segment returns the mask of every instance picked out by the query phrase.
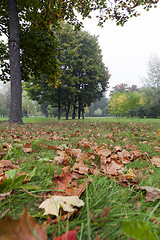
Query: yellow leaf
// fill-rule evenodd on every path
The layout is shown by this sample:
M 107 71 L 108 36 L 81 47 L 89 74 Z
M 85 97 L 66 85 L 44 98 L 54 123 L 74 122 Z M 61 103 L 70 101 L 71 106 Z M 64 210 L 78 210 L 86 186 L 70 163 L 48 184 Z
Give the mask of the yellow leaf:
M 58 217 L 60 207 L 65 211 L 69 212 L 73 212 L 75 209 L 74 210 L 73 206 L 80 207 L 84 205 L 84 202 L 77 196 L 53 196 L 43 202 L 42 203 L 39 207 L 39 208 L 43 208 L 45 211 L 43 215 L 47 215 L 49 214 L 54 215 Z

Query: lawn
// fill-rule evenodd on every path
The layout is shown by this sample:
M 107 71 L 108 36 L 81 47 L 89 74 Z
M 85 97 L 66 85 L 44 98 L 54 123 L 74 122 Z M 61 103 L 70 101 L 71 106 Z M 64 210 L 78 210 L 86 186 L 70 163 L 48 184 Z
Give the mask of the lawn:
M 160 134 L 159 136 L 160 123 L 160 119 L 94 118 L 87 118 L 84 120 L 58 120 L 50 118 L 28 118 L 23 119 L 24 125 L 9 124 L 1 119 L 0 124 L 0 239 L 9 239 L 14 230 L 8 231 L 8 224 L 17 230 L 19 225 L 23 227 L 23 236 L 28 231 L 25 225 L 26 223 L 21 215 L 26 205 L 27 211 L 25 217 L 32 216 L 29 221 L 35 221 L 34 226 L 38 227 L 43 224 L 47 233 L 47 238 L 34 238 L 32 230 L 28 239 L 63 239 L 58 237 L 70 230 L 72 230 L 79 226 L 76 236 L 78 240 L 95 239 L 99 240 L 132 239 L 151 240 L 159 239 L 160 231 L 159 227 L 160 225 L 160 183 L 159 178 L 160 156 Z M 47 213 L 47 208 L 38 208 L 45 200 L 60 196 L 67 197 L 77 195 L 83 206 L 74 206 L 76 210 L 69 212 L 61 203 L 58 212 L 58 216 L 51 211 Z M 2 238 L 6 233 L 8 238 Z M 72 237 L 64 239 L 77 239 Z M 17 234 L 20 236 L 21 230 Z M 42 232 L 41 228 L 37 231 Z M 8 220 L 7 216 L 11 216 Z M 12 219 L 20 219 L 16 221 Z M 76 233 L 76 230 L 71 233 Z

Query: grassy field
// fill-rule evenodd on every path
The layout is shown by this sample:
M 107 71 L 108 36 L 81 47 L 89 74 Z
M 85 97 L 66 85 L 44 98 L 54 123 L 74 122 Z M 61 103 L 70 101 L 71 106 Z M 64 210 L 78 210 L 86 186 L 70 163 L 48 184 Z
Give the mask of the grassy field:
M 54 233 L 58 237 L 67 231 L 79 226 L 77 233 L 77 239 L 86 240 L 99 239 L 103 240 L 128 239 L 131 237 L 134 239 L 151 240 L 159 239 L 160 232 L 159 228 L 160 224 L 160 182 L 159 178 L 160 156 L 156 158 L 156 162 L 151 161 L 156 157 L 160 155 L 160 137 L 158 133 L 160 128 L 160 119 L 94 118 L 87 118 L 84 120 L 63 120 L 58 121 L 57 119 L 37 117 L 37 118 L 28 118 L 23 119 L 25 125 L 8 124 L 4 118 L 0 120 L 0 200 L 0 218 L 2 222 L 6 216 L 10 216 L 15 219 L 19 218 L 25 206 L 28 212 L 36 221 L 39 225 L 45 223 L 48 239 L 53 239 Z M 65 210 L 60 210 L 59 214 L 58 221 L 54 215 L 43 215 L 44 210 L 38 207 L 46 198 L 55 195 L 60 195 L 75 195 L 75 192 L 84 202 L 84 206 L 78 209 L 69 217 Z M 84 187 L 79 195 L 81 183 Z M 63 216 L 67 216 L 64 222 Z M 2 198 L 5 193 L 9 194 Z

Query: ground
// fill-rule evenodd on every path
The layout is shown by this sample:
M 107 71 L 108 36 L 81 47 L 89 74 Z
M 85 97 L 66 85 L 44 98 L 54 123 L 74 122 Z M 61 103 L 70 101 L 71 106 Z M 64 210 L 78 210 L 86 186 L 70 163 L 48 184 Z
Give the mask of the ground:
M 128 236 L 134 239 L 158 239 L 160 222 L 159 218 L 160 192 L 159 172 L 160 162 L 160 138 L 159 134 L 160 124 L 160 119 L 140 119 L 91 118 L 79 121 L 79 120 L 58 121 L 51 118 L 47 119 L 43 118 L 30 118 L 24 120 L 24 125 L 9 124 L 6 122 L 0 121 L 0 188 L 0 218 L 2 223 L 7 215 L 15 219 L 19 218 L 25 206 L 28 212 L 36 221 L 38 225 L 45 223 L 45 228 L 47 232 L 47 238 L 52 240 L 54 235 L 59 236 L 68 230 L 72 230 L 78 226 L 77 235 L 77 239 L 111 239 L 128 239 Z M 60 207 L 58 218 L 53 214 L 43 215 L 45 209 L 39 207 L 43 201 L 57 195 L 64 196 L 77 196 L 84 202 L 84 206 L 76 207 L 76 211 L 69 214 Z

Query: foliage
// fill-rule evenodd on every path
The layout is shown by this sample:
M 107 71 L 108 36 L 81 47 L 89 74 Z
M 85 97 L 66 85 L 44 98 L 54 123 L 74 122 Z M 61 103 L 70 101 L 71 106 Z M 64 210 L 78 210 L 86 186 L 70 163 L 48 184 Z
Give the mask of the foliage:
M 141 93 L 134 92 L 130 91 L 125 91 L 121 93 L 121 91 L 115 91 L 110 100 L 109 106 L 109 110 L 111 114 L 113 114 L 117 116 L 121 116 L 123 115 L 130 116 L 132 117 L 137 115 L 137 111 L 139 107 L 143 104 L 142 97 Z
M 35 102 L 29 99 L 28 95 L 27 97 L 27 92 L 23 91 L 22 96 L 22 106 L 23 116 L 27 117 L 31 116 L 29 115 L 35 116 L 39 113 L 37 112 L 40 112 L 40 106 L 37 106 L 39 105 Z
M 143 94 L 143 100 L 145 104 L 145 107 L 147 111 L 146 115 L 147 117 L 151 117 L 158 118 L 156 117 L 160 116 L 160 60 L 158 57 L 154 56 L 152 57 L 151 57 L 148 63 L 148 75 L 146 79 L 144 79 L 145 86 L 141 89 L 141 90 Z
M 7 117 L 9 116 L 10 106 L 10 89 L 8 85 L 7 84 L 5 85 L 0 85 L 0 113 L 1 117 L 4 116 L 2 117 Z
M 55 86 L 52 82 L 47 82 L 47 78 L 41 75 L 41 79 L 31 78 L 29 82 L 25 84 L 25 88 L 29 93 L 33 100 L 37 100 L 41 103 L 46 102 L 50 103 L 53 106 L 57 106 L 60 108 L 65 108 L 66 112 L 66 118 L 68 118 L 70 108 L 72 105 L 74 109 L 77 105 L 79 112 L 83 112 L 86 106 L 90 106 L 93 101 L 100 99 L 102 95 L 105 91 L 107 87 L 109 76 L 107 68 L 103 65 L 101 51 L 99 46 L 97 37 L 93 36 L 86 32 L 80 31 L 76 33 L 70 25 L 62 23 L 61 30 L 57 31 L 57 36 L 59 39 L 59 50 L 58 59 L 61 70 L 60 82 Z
M 101 109 L 102 111 L 102 115 L 101 113 L 102 117 L 109 115 L 108 114 L 108 109 L 107 109 L 108 107 L 109 99 L 105 97 L 102 97 L 101 99 L 91 104 L 91 105 L 88 109 L 89 111 L 87 115 L 87 116 L 92 117 L 94 116 L 94 112 L 98 109 Z
M 110 92 L 110 96 L 114 96 L 112 95 L 116 92 L 124 93 L 122 92 L 137 92 L 138 94 L 139 90 L 137 86 L 138 85 L 131 85 L 131 87 L 129 86 L 127 85 L 129 84 L 123 83 L 120 84 L 116 84 L 118 85 L 114 86 Z

